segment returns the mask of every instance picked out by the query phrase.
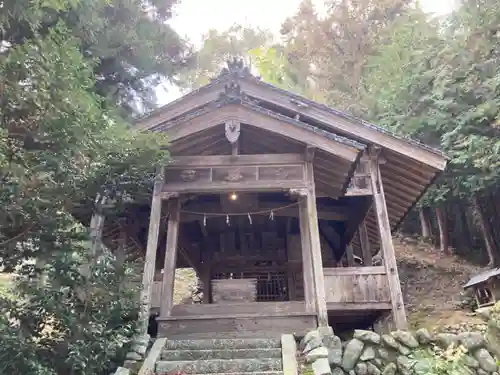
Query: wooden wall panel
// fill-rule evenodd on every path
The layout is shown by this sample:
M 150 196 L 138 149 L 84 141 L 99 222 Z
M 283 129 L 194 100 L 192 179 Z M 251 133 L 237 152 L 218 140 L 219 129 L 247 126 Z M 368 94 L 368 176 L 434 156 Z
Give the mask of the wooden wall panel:
M 327 301 L 329 303 L 367 303 L 390 302 L 390 295 L 388 281 L 384 267 L 351 267 L 347 268 L 324 268 L 325 285 Z

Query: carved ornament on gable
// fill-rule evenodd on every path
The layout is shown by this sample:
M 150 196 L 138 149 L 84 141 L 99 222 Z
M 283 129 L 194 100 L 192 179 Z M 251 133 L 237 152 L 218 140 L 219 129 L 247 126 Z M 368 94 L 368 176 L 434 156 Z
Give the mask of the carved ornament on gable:
M 240 134 L 240 123 L 237 121 L 232 120 L 225 123 L 225 133 L 226 137 L 231 144 L 233 144 L 237 142 L 239 138 Z
M 235 57 L 226 61 L 227 66 L 222 69 L 217 78 L 221 78 L 225 76 L 230 75 L 237 77 L 243 77 L 251 75 L 250 70 L 247 66 L 245 66 L 243 58 Z

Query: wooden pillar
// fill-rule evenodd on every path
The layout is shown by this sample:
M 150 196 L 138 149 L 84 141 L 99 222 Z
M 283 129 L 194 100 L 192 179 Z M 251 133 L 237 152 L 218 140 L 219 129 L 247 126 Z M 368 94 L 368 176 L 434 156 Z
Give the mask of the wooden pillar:
M 201 279 L 203 287 L 203 302 L 204 304 L 208 304 L 210 303 L 211 291 L 211 271 L 208 264 L 202 264 L 203 268 L 201 272 Z
M 328 326 L 328 320 L 324 277 L 319 228 L 316 200 L 313 165 L 312 161 L 314 154 L 314 149 L 308 148 L 306 152 L 306 163 L 305 168 L 308 185 L 306 198 L 307 214 L 307 222 L 309 223 L 310 243 L 314 280 L 315 295 L 318 320 L 318 326 Z
M 163 277 L 161 293 L 160 316 L 163 317 L 167 317 L 171 315 L 171 311 L 173 304 L 173 295 L 175 276 L 175 272 L 177 253 L 180 219 L 180 199 L 178 198 L 173 198 L 169 201 L 167 234 L 165 260 L 163 271 Z
M 314 277 L 310 243 L 310 236 L 309 223 L 307 209 L 307 201 L 305 196 L 300 198 L 299 205 L 299 219 L 301 242 L 301 246 L 303 269 L 303 274 L 304 292 L 307 312 L 316 312 L 316 298 L 314 282 Z M 308 193 L 304 191 L 304 196 Z
M 369 162 L 370 168 L 370 176 L 373 195 L 379 229 L 382 252 L 384 260 L 384 264 L 387 274 L 392 306 L 394 322 L 397 329 L 407 329 L 407 322 L 403 299 L 402 295 L 395 254 L 392 238 L 390 224 L 385 198 L 379 164 L 379 150 L 370 149 L 370 158 Z
M 164 168 L 161 167 L 157 169 L 154 185 L 153 195 L 151 205 L 150 219 L 144 268 L 142 282 L 142 287 L 140 299 L 141 303 L 139 318 L 139 335 L 146 335 L 149 323 L 149 318 L 151 306 L 151 301 L 152 287 L 155 273 L 156 255 L 157 250 L 159 229 L 161 216 L 162 201 L 161 194 L 164 183 Z
M 360 226 L 358 230 L 360 242 L 361 250 L 362 248 L 363 264 L 365 266 L 372 266 L 373 262 L 370 243 L 367 230 L 366 223 L 367 222 L 363 221 Z
M 353 249 L 351 245 L 346 245 L 345 249 L 346 253 L 346 256 L 348 267 L 354 267 L 356 266 L 354 257 L 354 253 Z

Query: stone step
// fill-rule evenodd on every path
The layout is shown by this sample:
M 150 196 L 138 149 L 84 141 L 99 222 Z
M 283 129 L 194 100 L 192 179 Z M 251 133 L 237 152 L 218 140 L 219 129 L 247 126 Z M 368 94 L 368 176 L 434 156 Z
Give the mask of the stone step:
M 220 360 L 222 359 L 212 360 L 184 361 L 158 361 L 156 364 L 156 373 L 168 373 L 175 372 L 185 374 L 204 374 L 211 373 L 215 374 L 240 373 L 251 372 L 249 373 L 262 372 L 278 372 L 282 371 L 282 359 L 272 358 L 266 359 L 242 359 Z
M 161 359 L 167 361 L 172 361 L 214 359 L 246 359 L 275 358 L 280 359 L 282 355 L 280 348 L 272 348 L 268 349 L 254 348 L 250 349 L 247 348 L 243 349 L 219 349 L 215 350 L 211 349 L 196 349 L 194 350 L 190 349 L 162 350 Z
M 202 359 L 241 359 L 264 358 L 281 358 L 281 348 L 262 349 L 251 348 L 253 349 L 222 349 L 218 350 L 206 349 L 196 349 L 194 350 L 190 349 L 162 350 L 161 359 L 165 361 L 194 361 Z
M 192 340 L 168 340 L 165 346 L 165 349 L 170 350 L 202 350 L 239 349 L 262 349 L 281 348 L 281 339 L 252 338 L 246 339 L 214 339 Z
M 266 371 L 264 372 L 244 372 L 228 373 L 223 374 L 225 375 L 284 375 L 282 371 Z M 204 374 L 196 374 L 199 375 L 220 375 L 216 373 L 206 373 Z

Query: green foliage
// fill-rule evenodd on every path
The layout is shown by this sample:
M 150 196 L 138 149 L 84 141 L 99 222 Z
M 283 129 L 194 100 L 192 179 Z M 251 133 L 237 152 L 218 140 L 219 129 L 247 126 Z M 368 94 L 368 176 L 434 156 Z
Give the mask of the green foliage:
M 93 31 L 93 22 L 106 22 L 100 15 L 123 11 L 119 4 L 111 1 L 95 2 L 54 1 L 36 2 L 7 2 L 2 5 L 10 11 L 0 15 L 5 39 L 12 43 L 0 53 L 0 205 L 0 266 L 4 272 L 16 272 L 18 276 L 13 291 L 0 297 L 0 373 L 9 374 L 52 375 L 89 375 L 108 374 L 115 361 L 122 359 L 128 342 L 134 331 L 138 298 L 132 278 L 136 273 L 130 265 L 119 266 L 106 251 L 98 258 L 91 256 L 88 244 L 88 234 L 74 216 L 75 210 L 93 211 L 95 196 L 105 196 L 116 204 L 115 215 L 119 216 L 131 200 L 140 201 L 150 198 L 154 165 L 168 160 L 166 139 L 158 135 L 139 133 L 123 120 L 116 104 L 122 104 L 127 95 L 116 98 L 105 96 L 103 77 L 99 72 L 104 66 L 103 54 L 87 53 L 106 47 L 100 44 L 103 30 L 96 28 L 101 34 L 87 37 L 76 36 L 79 22 L 88 22 Z M 142 27 L 140 22 L 132 17 L 129 21 L 137 24 L 107 25 L 111 34 L 115 27 L 123 29 L 124 37 L 131 37 L 125 30 Z M 116 76 L 126 92 L 141 90 L 126 78 Z M 112 51 L 112 64 L 124 64 L 130 56 L 115 59 L 117 51 Z M 159 56 L 143 50 L 141 58 L 154 60 Z M 129 2 L 130 7 L 135 6 L 136 15 L 140 13 L 139 3 Z M 108 34 L 105 40 L 111 43 L 113 38 Z M 147 69 L 138 65 L 138 69 L 145 73 Z M 156 65 L 149 68 L 160 73 Z
M 413 352 L 411 356 L 414 361 L 414 375 L 473 375 L 474 371 L 465 364 L 462 357 L 466 354 L 466 349 L 460 346 L 459 347 L 451 346 L 447 349 L 443 350 L 438 347 L 423 349 L 419 349 Z
M 67 241 L 43 268 L 44 275 L 43 282 L 35 276 L 33 266 L 25 265 L 17 279 L 19 299 L 0 299 L 1 316 L 0 321 L 0 370 L 4 373 L 49 374 L 107 374 L 113 367 L 113 360 L 122 355 L 134 332 L 134 323 L 137 310 L 137 291 L 132 282 L 136 274 L 135 270 L 128 266 L 117 266 L 112 256 L 105 254 L 96 260 L 89 259 L 87 249 L 74 245 L 83 232 L 72 229 L 65 233 Z M 81 267 L 89 262 L 91 267 Z
M 25 40 L 47 35 L 54 26 L 62 22 L 68 28 L 68 32 L 78 41 L 79 50 L 86 59 L 94 59 L 93 71 L 96 78 L 95 85 L 96 92 L 108 99 L 110 103 L 117 104 L 127 113 L 150 109 L 155 105 L 155 98 L 154 84 L 161 79 L 173 79 L 180 67 L 185 65 L 189 59 L 189 52 L 185 43 L 167 23 L 171 16 L 171 9 L 177 0 L 154 0 L 145 2 L 141 0 L 6 0 L 2 2 L 2 11 L 0 15 L 0 39 L 14 46 L 23 44 Z
M 250 63 L 250 51 L 267 46 L 272 42 L 272 35 L 266 30 L 256 30 L 238 25 L 234 25 L 228 29 L 223 31 L 219 31 L 212 29 L 203 37 L 203 43 L 200 49 L 196 52 L 196 56 L 191 65 L 179 76 L 178 83 L 184 88 L 195 89 L 209 83 L 211 79 L 217 75 L 228 59 L 238 56 L 244 58 Z

